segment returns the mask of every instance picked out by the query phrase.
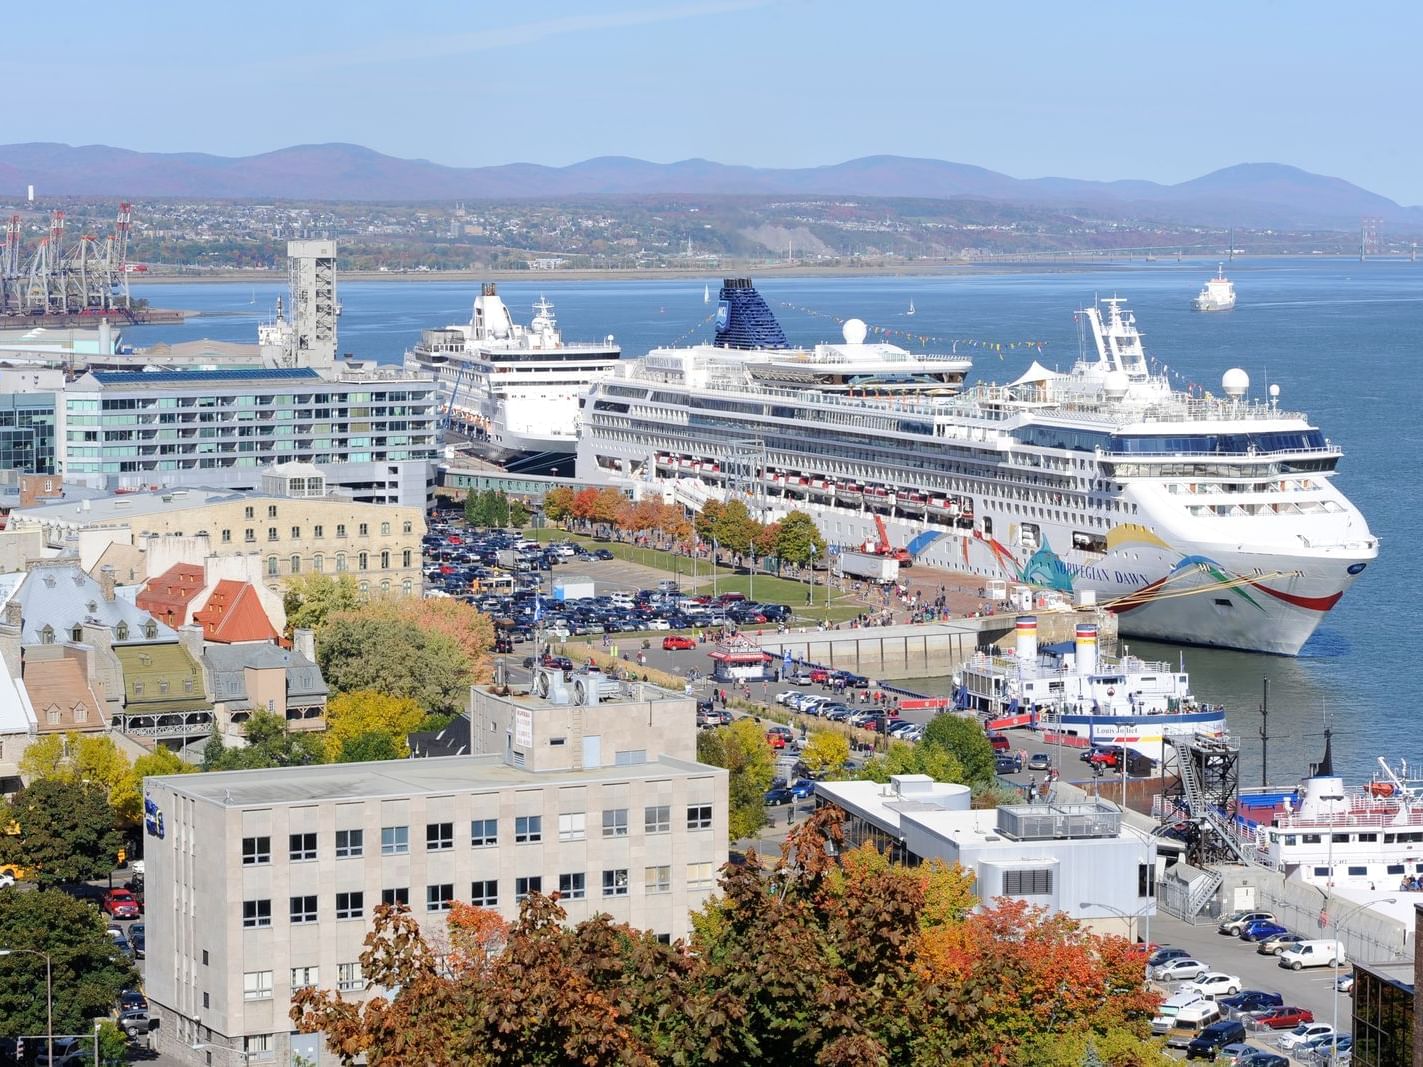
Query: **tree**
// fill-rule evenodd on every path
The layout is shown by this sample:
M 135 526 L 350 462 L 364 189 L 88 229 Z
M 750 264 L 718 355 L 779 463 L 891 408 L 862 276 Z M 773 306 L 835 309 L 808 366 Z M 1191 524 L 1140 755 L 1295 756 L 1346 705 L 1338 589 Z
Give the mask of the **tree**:
M 356 580 L 348 574 L 336 575 L 308 574 L 294 577 L 289 580 L 284 590 L 284 606 L 287 619 L 287 637 L 297 628 L 311 629 L 319 631 L 331 615 L 354 610 L 360 606 L 361 600 Z
M 204 747 L 202 769 L 206 771 L 266 768 L 309 765 L 323 762 L 323 745 L 319 736 L 309 733 L 294 733 L 289 730 L 285 720 L 275 713 L 259 710 L 252 713 L 244 726 L 245 746 L 227 747 L 215 730 Z
M 327 761 L 351 762 L 343 756 L 346 746 L 361 737 L 369 738 L 373 735 L 388 738 L 393 755 L 373 758 L 403 758 L 409 755 L 407 735 L 416 728 L 424 717 L 424 711 L 414 699 L 366 690 L 339 693 L 329 700 L 326 712 L 327 729 L 323 738 Z
M 965 784 L 967 777 L 961 764 L 952 754 L 937 746 L 923 743 L 912 744 L 891 740 L 887 752 L 866 762 L 857 775 L 859 779 L 887 783 L 894 774 L 926 774 L 936 781 Z
M 611 535 L 613 527 L 617 525 L 620 517 L 629 505 L 627 497 L 615 487 L 605 487 L 596 491 L 592 504 L 591 519 L 602 527 L 605 536 Z
M 340 763 L 371 762 L 406 758 L 408 751 L 402 752 L 390 734 L 378 731 L 368 731 L 347 739 L 341 745 L 330 761 Z
M 586 525 L 594 521 L 599 499 L 599 490 L 589 487 L 578 491 L 574 496 L 571 506 L 571 512 L 575 520 Z
M 412 624 L 427 632 L 444 635 L 456 643 L 463 653 L 473 682 L 488 681 L 492 670 L 491 654 L 494 642 L 494 627 L 491 619 L 462 600 L 451 598 L 402 598 L 378 602 L 363 609 L 362 616 L 398 619 Z
M 706 500 L 695 517 L 693 523 L 696 534 L 704 541 L 710 541 L 715 535 L 716 524 L 723 508 L 722 501 L 713 498 Z
M 75 883 L 104 876 L 112 871 L 124 839 L 116 828 L 117 818 L 102 785 L 70 779 L 54 778 L 34 780 L 9 805 L 8 818 L 18 826 L 18 834 L 0 837 L 0 859 L 32 871 L 36 882 L 46 887 Z
M 563 486 L 556 486 L 547 492 L 544 499 L 544 513 L 550 522 L 560 525 L 573 515 L 574 493 L 571 487 Z
M 514 499 L 508 502 L 508 515 L 507 522 L 509 526 L 520 529 L 526 527 L 530 518 L 530 509 L 522 500 Z
M 473 674 L 468 658 L 454 638 L 390 614 L 369 612 L 343 613 L 328 620 L 317 640 L 317 658 L 327 683 L 336 692 L 371 690 L 414 699 L 422 709 L 437 713 L 457 712 L 464 704 Z
M 779 523 L 774 554 L 784 561 L 804 566 L 814 559 L 824 559 L 826 555 L 826 544 L 813 518 L 803 511 L 793 510 Z
M 848 762 L 851 754 L 848 738 L 843 734 L 836 731 L 824 730 L 812 733 L 801 754 L 801 759 L 816 777 L 833 777 L 839 774 Z
M 963 781 L 969 784 L 992 780 L 996 773 L 995 757 L 984 730 L 974 719 L 951 713 L 941 713 L 930 721 L 919 744 L 937 746 L 953 756 L 963 768 Z
M 729 773 L 729 836 L 732 841 L 752 836 L 764 825 L 764 795 L 774 778 L 775 764 L 771 749 L 756 720 L 742 717 L 728 725 L 700 732 L 697 739 L 698 761 L 727 769 Z
M 108 1017 L 122 989 L 135 987 L 139 978 L 125 955 L 116 949 L 106 930 L 107 920 L 90 902 L 54 888 L 31 892 L 8 891 L 0 895 L 0 946 L 30 949 L 49 955 L 52 961 L 54 1028 L 58 1034 L 89 1033 L 96 1017 Z M 46 961 L 41 956 L 17 952 L 0 958 L 0 1030 L 9 1035 L 39 1035 L 47 1032 Z
M 52 734 L 38 739 L 26 749 L 19 762 L 22 778 L 28 781 L 57 780 L 92 783 L 101 786 L 121 825 L 135 826 L 141 814 L 141 799 L 138 780 L 128 758 L 109 735 L 70 733 L 64 735 Z
M 753 548 L 755 557 L 763 558 L 778 557 L 778 546 L 781 523 L 777 521 L 762 526 L 758 531 Z
M 759 524 L 750 514 L 744 502 L 739 499 L 732 499 L 721 508 L 714 525 L 714 536 L 721 547 L 739 555 L 748 555 L 759 531 Z

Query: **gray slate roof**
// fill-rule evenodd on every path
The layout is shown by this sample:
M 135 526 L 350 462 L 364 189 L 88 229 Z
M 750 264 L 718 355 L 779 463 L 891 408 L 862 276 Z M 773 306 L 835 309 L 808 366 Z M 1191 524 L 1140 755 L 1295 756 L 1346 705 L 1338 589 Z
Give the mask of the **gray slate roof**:
M 259 669 L 284 668 L 286 672 L 288 698 L 308 698 L 328 695 L 329 691 L 318 666 L 299 652 L 268 643 L 241 643 L 228 645 L 218 644 L 208 645 L 202 657 L 212 674 L 215 700 L 229 702 L 247 700 L 244 671 L 248 668 Z
M 72 628 L 84 622 L 95 622 L 115 630 L 112 640 L 115 645 L 177 641 L 177 632 L 121 596 L 106 601 L 99 582 L 75 564 L 37 566 L 31 570 L 12 598 L 21 605 L 22 631 L 21 638 L 23 645 L 43 643 L 42 632 L 47 625 L 54 630 L 54 642 L 61 643 L 69 641 Z M 122 624 L 127 627 L 127 637 L 120 638 L 117 629 Z

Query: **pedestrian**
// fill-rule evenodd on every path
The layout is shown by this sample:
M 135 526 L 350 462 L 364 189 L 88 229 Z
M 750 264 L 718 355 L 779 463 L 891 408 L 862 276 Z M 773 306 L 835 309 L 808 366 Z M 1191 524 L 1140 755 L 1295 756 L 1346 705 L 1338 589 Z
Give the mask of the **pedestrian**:
M 1037 790 L 1035 777 L 1030 779 L 1027 791 L 1027 800 L 1029 805 L 1033 804 L 1037 794 Z

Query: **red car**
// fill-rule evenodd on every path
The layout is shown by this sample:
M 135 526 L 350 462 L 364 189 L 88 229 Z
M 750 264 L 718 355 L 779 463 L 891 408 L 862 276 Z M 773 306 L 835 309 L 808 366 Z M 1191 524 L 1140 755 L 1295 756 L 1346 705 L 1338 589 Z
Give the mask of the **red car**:
M 696 648 L 696 642 L 693 638 L 681 635 L 670 635 L 663 638 L 662 645 L 663 650 L 669 651 L 680 650 L 691 650 Z
M 829 681 L 832 672 L 825 668 L 818 667 L 811 669 L 810 676 L 812 682 L 822 684 Z
M 723 605 L 727 605 L 746 600 L 746 595 L 738 592 L 722 593 L 718 598 Z
M 129 890 L 123 889 L 108 890 L 103 898 L 102 909 L 115 919 L 138 919 L 141 915 L 141 909 L 137 900 Z
M 1255 1016 L 1258 1023 L 1262 1026 L 1277 1030 L 1291 1029 L 1303 1023 L 1314 1023 L 1314 1016 L 1310 1010 L 1291 1006 L 1283 1006 L 1266 1010 Z

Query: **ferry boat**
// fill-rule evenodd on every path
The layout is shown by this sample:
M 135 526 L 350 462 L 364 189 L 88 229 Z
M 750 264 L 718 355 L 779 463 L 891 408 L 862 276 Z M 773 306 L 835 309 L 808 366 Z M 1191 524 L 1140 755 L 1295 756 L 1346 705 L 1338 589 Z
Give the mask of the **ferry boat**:
M 1411 774 L 1405 762 L 1396 771 L 1383 757 L 1379 758 L 1380 774 L 1351 791 L 1333 769 L 1330 738 L 1327 730 L 1324 756 L 1292 793 L 1240 792 L 1236 824 L 1253 859 L 1283 875 L 1326 888 L 1348 888 L 1379 892 L 1400 890 L 1405 880 L 1423 878 L 1423 778 Z
M 813 515 L 833 551 L 878 537 L 863 487 L 884 486 L 895 498 L 879 518 L 918 563 L 1095 598 L 1119 615 L 1119 632 L 1129 636 L 1294 655 L 1379 550 L 1366 521 L 1331 481 L 1342 452 L 1301 414 L 1281 409 L 1276 385 L 1264 401 L 1249 400 L 1249 377 L 1238 368 L 1225 372 L 1222 397 L 1173 391 L 1164 376 L 1150 372 L 1135 318 L 1117 297 L 1079 311 L 1085 346 L 1070 373 L 1055 373 L 1036 364 L 1010 383 L 961 387 L 970 362 L 955 355 L 914 354 L 889 343 L 866 343 L 866 326 L 854 318 L 845 324 L 842 342 L 794 349 L 748 279 L 732 279 L 722 286 L 714 344 L 653 350 L 640 359 L 623 361 L 584 399 L 575 475 L 584 483 L 618 485 L 640 496 L 688 501 L 696 496 L 677 483 L 697 478 L 710 496 L 747 492 L 768 521 L 798 506 Z M 681 466 L 682 462 L 720 463 L 739 473 L 729 486 Z M 944 503 L 919 511 L 898 505 L 916 495 Z M 813 488 L 801 497 L 783 489 L 803 479 Z
M 1194 309 L 1198 311 L 1228 311 L 1236 305 L 1236 293 L 1232 282 L 1225 277 L 1221 263 L 1216 277 L 1208 280 L 1193 302 Z
M 423 331 L 420 342 L 405 355 L 406 369 L 434 376 L 439 385 L 445 424 L 474 436 L 474 450 L 510 470 L 529 473 L 548 473 L 555 468 L 572 474 L 580 399 L 590 384 L 609 374 L 622 355 L 612 336 L 590 343 L 566 342 L 557 327 L 553 304 L 542 298 L 533 305 L 533 319 L 527 327 L 516 323 L 493 283 L 485 283 L 474 302 L 471 322 Z
M 1015 619 L 1016 647 L 1008 654 L 975 653 L 958 671 L 954 693 L 956 708 L 972 710 L 998 728 L 1024 726 L 1060 734 L 1093 745 L 1109 745 L 1131 750 L 1158 764 L 1172 757 L 1165 749 L 1166 739 L 1197 736 L 1224 737 L 1227 731 L 1225 707 L 1200 701 L 1193 694 L 1185 667 L 1128 656 L 1114 657 L 1099 654 L 1096 624 L 1077 623 L 1074 641 L 1040 647 L 1037 637 L 1037 616 L 1025 615 Z

